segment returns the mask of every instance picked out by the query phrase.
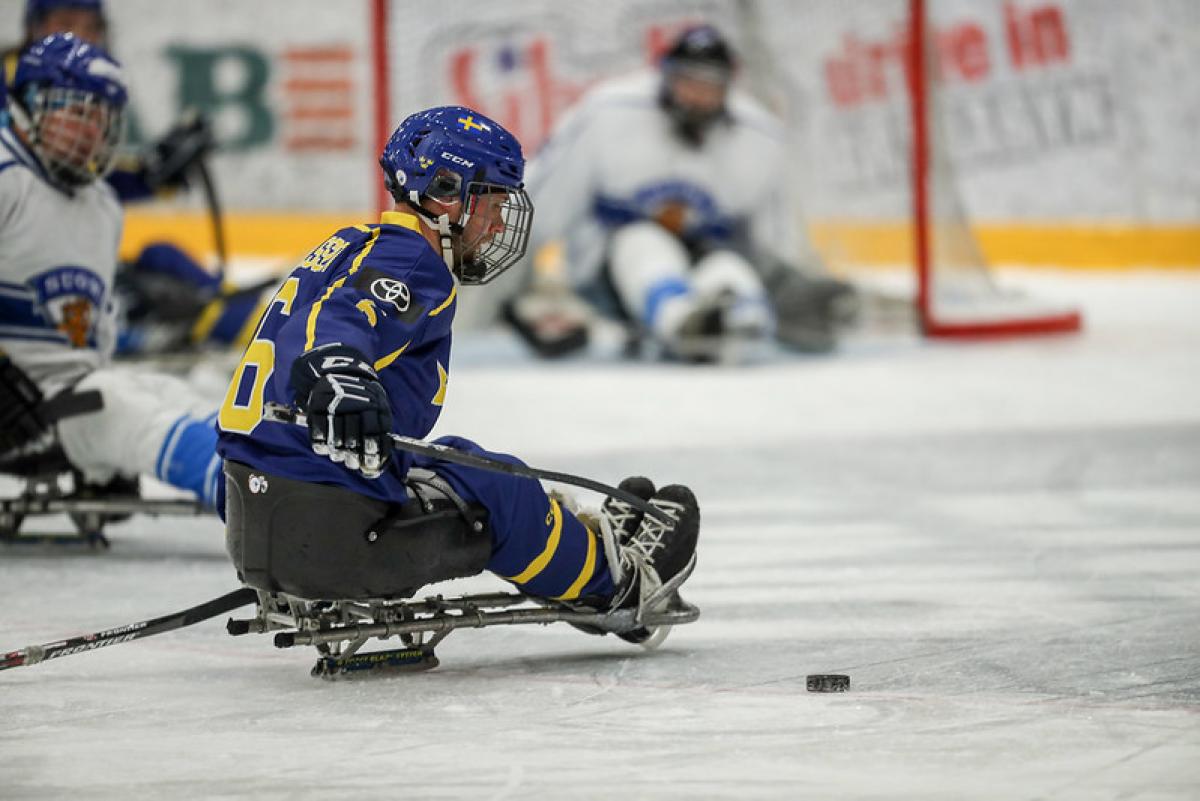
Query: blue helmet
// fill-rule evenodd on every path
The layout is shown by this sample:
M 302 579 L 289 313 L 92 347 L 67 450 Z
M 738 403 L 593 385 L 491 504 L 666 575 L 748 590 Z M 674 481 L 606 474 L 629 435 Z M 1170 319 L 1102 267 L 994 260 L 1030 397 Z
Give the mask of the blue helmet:
M 19 59 L 12 84 L 9 107 L 14 124 L 54 182 L 66 188 L 87 184 L 104 175 L 110 167 L 121 138 L 127 94 L 120 65 L 98 46 L 89 44 L 68 32 L 48 36 L 26 49 Z
M 24 19 L 26 25 L 30 26 L 39 22 L 52 12 L 63 8 L 87 10 L 103 15 L 103 5 L 102 0 L 26 0 Z
M 24 18 L 25 45 L 27 46 L 48 34 L 59 32 L 72 32 L 90 42 L 106 45 L 108 25 L 101 0 L 26 0 Z M 60 11 L 77 12 L 65 15 L 53 16 Z
M 465 284 L 484 284 L 521 259 L 527 245 L 533 209 L 523 185 L 525 160 L 518 140 L 498 123 L 476 111 L 462 106 L 443 106 L 421 111 L 406 118 L 391 136 L 380 159 L 386 187 L 397 202 L 407 204 L 437 225 L 442 237 L 443 258 Z M 472 217 L 486 208 L 496 221 L 471 241 L 463 241 Z M 461 202 L 463 212 L 457 220 L 450 220 L 448 214 L 437 214 L 421 205 L 426 197 L 443 206 Z

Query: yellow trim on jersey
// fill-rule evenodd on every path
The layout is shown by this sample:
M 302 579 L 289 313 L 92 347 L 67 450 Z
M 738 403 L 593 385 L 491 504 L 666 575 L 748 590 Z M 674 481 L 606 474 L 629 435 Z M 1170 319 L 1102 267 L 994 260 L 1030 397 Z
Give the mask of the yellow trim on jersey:
M 313 305 L 306 322 L 306 338 L 305 351 L 312 349 L 315 344 L 316 326 L 317 318 L 324 303 L 332 294 L 334 290 L 342 286 L 348 277 L 356 272 L 365 258 L 369 253 L 378 239 L 381 228 L 372 228 L 370 238 L 354 260 L 351 267 L 346 276 L 338 279 L 329 286 L 323 296 Z
M 545 548 L 520 574 L 508 578 L 508 580 L 518 584 L 526 583 L 542 572 L 552 559 L 558 547 L 561 536 L 563 521 L 562 513 L 557 501 L 551 498 L 551 512 L 553 523 Z
M 428 314 L 429 317 L 436 316 L 446 309 L 455 299 L 457 291 L 457 284 L 452 289 L 447 299 L 442 304 Z
M 556 600 L 572 600 L 578 598 L 583 588 L 591 578 L 595 568 L 596 558 L 596 537 L 590 529 L 585 528 L 588 539 L 588 546 L 584 565 L 578 577 L 562 595 L 557 596 Z
M 406 349 L 411 344 L 411 340 L 397 350 L 377 360 L 373 365 L 374 369 L 378 372 L 384 369 L 396 360 Z
M 448 374 L 446 369 L 440 362 L 436 362 L 439 379 L 439 387 L 430 404 L 443 407 L 448 383 Z
M 415 215 L 407 213 L 395 211 L 386 211 L 381 214 L 381 224 L 388 224 L 397 225 L 408 229 L 418 233 L 422 233 L 419 221 Z
M 306 338 L 305 351 L 311 350 L 314 346 L 316 331 L 316 321 L 323 304 L 332 294 L 335 289 L 343 285 L 345 281 L 345 277 L 341 277 L 329 286 L 320 300 L 313 304 L 306 322 Z
M 366 256 L 370 253 L 378 239 L 381 229 L 377 228 L 370 229 L 371 233 L 370 238 L 363 248 L 355 258 L 347 275 L 352 275 L 358 270 Z
M 372 328 L 376 327 L 377 323 L 377 316 L 373 302 L 367 299 L 362 299 L 354 307 L 363 312 Z

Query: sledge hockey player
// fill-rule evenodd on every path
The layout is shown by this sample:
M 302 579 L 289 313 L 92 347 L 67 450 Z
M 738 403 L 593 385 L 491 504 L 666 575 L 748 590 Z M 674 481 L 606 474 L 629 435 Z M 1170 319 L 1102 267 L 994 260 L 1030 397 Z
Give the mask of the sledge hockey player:
M 215 144 L 207 118 L 188 113 L 157 141 L 138 154 L 119 152 L 115 155 L 113 167 L 103 178 L 112 186 L 122 203 L 135 202 L 187 187 L 189 170 L 210 152 Z M 6 50 L 3 55 L 5 85 L 11 86 L 21 53 L 30 46 L 55 33 L 71 33 L 84 42 L 108 50 L 109 27 L 102 0 L 26 0 L 23 20 L 25 37 L 20 44 Z
M 627 478 L 620 488 L 635 493 L 676 523 L 672 527 L 611 498 L 590 524 L 545 491 L 538 481 L 393 450 L 390 432 L 423 439 L 431 432 L 447 397 L 452 327 L 460 287 L 488 283 L 522 257 L 534 212 L 523 186 L 524 158 L 518 141 L 498 123 L 466 107 L 430 108 L 405 119 L 390 137 L 380 161 L 395 206 L 379 222 L 340 229 L 313 250 L 281 285 L 233 377 L 218 418 L 219 450 L 226 460 L 227 543 L 244 581 L 311 599 L 395 596 L 412 581 L 421 584 L 490 570 L 529 595 L 594 609 L 637 608 L 662 601 L 692 570 L 699 520 L 698 504 L 690 489 L 676 484 L 657 490 L 647 478 Z M 308 429 L 263 418 L 264 403 L 294 405 L 307 416 Z M 467 439 L 443 436 L 437 443 L 514 464 L 516 457 L 489 453 Z M 642 643 L 653 634 L 644 627 L 622 633 L 627 639 Z M 407 556 L 387 559 L 389 546 Z
M 193 344 L 193 338 L 229 344 L 240 325 L 254 311 L 257 298 L 240 295 L 233 302 L 210 310 L 202 327 L 196 325 L 210 303 L 217 303 L 230 293 L 219 275 L 212 275 L 183 250 L 169 242 L 153 242 L 132 260 L 121 264 L 117 276 L 117 296 L 121 305 L 117 352 L 123 354 L 148 353 L 175 350 Z M 193 112 L 184 114 L 163 136 L 139 152 L 118 151 L 105 178 L 123 204 L 144 202 L 188 188 L 193 171 L 214 148 L 215 142 L 210 124 L 204 116 Z M 102 0 L 25 0 L 23 42 L 3 52 L 4 84 L 11 84 L 21 52 L 52 33 L 73 33 L 84 42 L 108 49 L 109 26 Z
M 0 402 L 7 425 L 0 432 L 0 471 L 26 476 L 50 471 L 77 471 L 92 489 L 135 495 L 137 474 L 152 474 L 212 505 L 220 472 L 212 416 L 199 409 L 193 393 L 184 383 L 165 375 L 109 366 L 116 328 L 112 288 L 123 213 L 112 189 L 102 179 L 111 164 L 122 133 L 126 91 L 120 67 L 105 51 L 70 34 L 54 34 L 26 49 L 17 66 L 0 127 Z
M 666 52 L 659 69 L 595 86 L 561 121 L 530 167 L 529 192 L 539 211 L 539 224 L 531 244 L 534 254 L 548 243 L 561 243 L 568 283 L 584 298 L 639 325 L 677 358 L 706 360 L 723 342 L 762 339 L 775 334 L 782 343 L 811 352 L 833 348 L 837 325 L 855 306 L 849 284 L 801 271 L 792 264 L 799 252 L 787 187 L 787 156 L 781 124 L 756 102 L 730 89 L 737 66 L 732 48 L 713 26 L 702 25 L 686 29 Z M 552 353 L 562 326 L 540 337 L 539 303 L 519 297 L 505 313 L 535 347 Z

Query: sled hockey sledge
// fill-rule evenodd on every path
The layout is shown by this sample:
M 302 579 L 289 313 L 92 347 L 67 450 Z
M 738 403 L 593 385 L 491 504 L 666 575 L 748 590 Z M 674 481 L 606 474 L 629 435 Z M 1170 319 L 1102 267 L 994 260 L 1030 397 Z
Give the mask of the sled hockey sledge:
M 137 494 L 135 486 L 116 489 L 96 488 L 83 484 L 78 474 L 64 470 L 14 476 L 23 485 L 15 496 L 0 498 L 0 544 L 9 545 L 43 544 L 70 545 L 77 544 L 98 548 L 108 548 L 110 543 L 104 532 L 106 524 L 123 520 L 133 515 L 164 516 L 194 516 L 212 513 L 198 501 L 183 499 L 146 499 Z M 23 524 L 32 519 L 38 519 L 66 514 L 75 532 L 46 533 L 22 531 Z
M 106 485 L 87 484 L 52 434 L 53 425 L 67 418 L 98 411 L 103 407 L 102 395 L 96 390 L 62 392 L 50 399 L 44 398 L 39 387 L 0 350 L 0 475 L 15 480 L 21 487 L 15 496 L 0 498 L 0 544 L 83 544 L 95 547 L 109 546 L 104 531 L 105 524 L 122 520 L 134 514 L 191 516 L 208 513 L 204 506 L 192 500 L 153 500 L 140 497 L 137 479 L 115 478 Z M 58 515 L 68 515 L 76 532 L 51 534 L 22 532 L 22 525 L 27 519 Z
M 268 474 L 233 461 L 226 462 L 227 523 L 226 547 L 243 583 L 257 592 L 256 613 L 251 619 L 231 620 L 226 629 L 233 635 L 275 632 L 275 647 L 314 646 L 320 655 L 312 674 L 328 678 L 362 670 L 391 669 L 424 670 L 438 665 L 433 648 L 455 629 L 506 625 L 565 622 L 594 634 L 614 633 L 651 648 L 660 643 L 671 626 L 695 621 L 700 613 L 677 593 L 688 572 L 677 575 L 640 608 L 605 611 L 513 593 L 495 593 L 449 598 L 434 596 L 412 601 L 422 587 L 451 579 L 474 576 L 484 571 L 491 548 L 484 510 L 465 504 L 433 474 L 415 470 L 409 473 L 411 500 L 397 507 L 338 487 L 317 485 Z M 403 648 L 366 653 L 360 650 L 370 639 L 400 638 Z
M 700 611 L 673 592 L 666 608 L 644 615 L 639 625 L 634 609 L 611 613 L 579 611 L 516 593 L 479 594 L 447 599 L 437 595 L 417 601 L 310 601 L 244 588 L 172 614 L 82 635 L 0 653 L 0 671 L 22 667 L 153 636 L 196 624 L 254 603 L 256 615 L 248 620 L 228 619 L 226 629 L 232 635 L 275 632 L 274 643 L 279 649 L 313 644 L 320 655 L 310 674 L 328 679 L 370 672 L 407 672 L 431 669 L 439 664 L 433 649 L 452 631 L 461 628 L 480 628 L 502 625 L 568 623 L 593 634 L 623 634 L 643 626 L 658 627 L 660 634 L 671 627 L 696 621 Z M 359 649 L 372 638 L 384 639 L 399 637 L 402 648 L 361 653 Z M 661 635 L 641 644 L 646 648 L 656 647 L 664 639 Z
M 233 635 L 275 632 L 274 645 L 278 648 L 313 645 L 320 654 L 311 674 L 326 679 L 367 671 L 421 671 L 439 666 L 434 648 L 454 630 L 505 625 L 568 623 L 594 634 L 625 634 L 643 627 L 664 631 L 671 626 L 694 622 L 700 610 L 684 601 L 675 591 L 665 609 L 643 615 L 639 622 L 636 609 L 624 609 L 613 612 L 583 611 L 516 593 L 495 593 L 446 598 L 440 595 L 405 601 L 314 601 L 259 591 L 254 618 L 228 620 L 227 631 Z M 403 647 L 367 652 L 359 650 L 372 639 L 386 640 L 398 637 Z M 642 645 L 647 648 L 657 647 L 663 636 L 649 638 Z

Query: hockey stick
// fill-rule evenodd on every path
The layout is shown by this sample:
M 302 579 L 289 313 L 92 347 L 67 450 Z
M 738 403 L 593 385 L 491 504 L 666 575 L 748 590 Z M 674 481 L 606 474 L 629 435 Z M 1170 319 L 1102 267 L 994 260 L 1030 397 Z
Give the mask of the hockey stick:
M 205 161 L 201 158 L 196 161 L 193 168 L 200 180 L 208 207 L 218 261 L 217 267 L 219 274 L 223 275 L 226 269 L 228 255 L 224 227 L 224 219 L 213 179 Z
M 217 616 L 256 601 L 257 593 L 252 589 L 244 587 L 225 595 L 194 607 L 164 616 L 115 628 L 40 645 L 32 645 L 0 656 L 0 670 L 32 665 L 45 661 L 135 640 L 182 628 Z
M 470 453 L 446 446 L 392 433 L 390 436 L 395 446 L 401 450 L 457 464 L 505 474 L 551 481 L 584 488 L 619 499 L 652 516 L 669 527 L 673 527 L 676 521 L 668 515 L 633 493 L 588 478 L 511 463 Z M 307 427 L 307 419 L 304 414 L 292 408 L 273 403 L 265 403 L 264 408 L 264 419 L 277 422 L 294 424 Z

